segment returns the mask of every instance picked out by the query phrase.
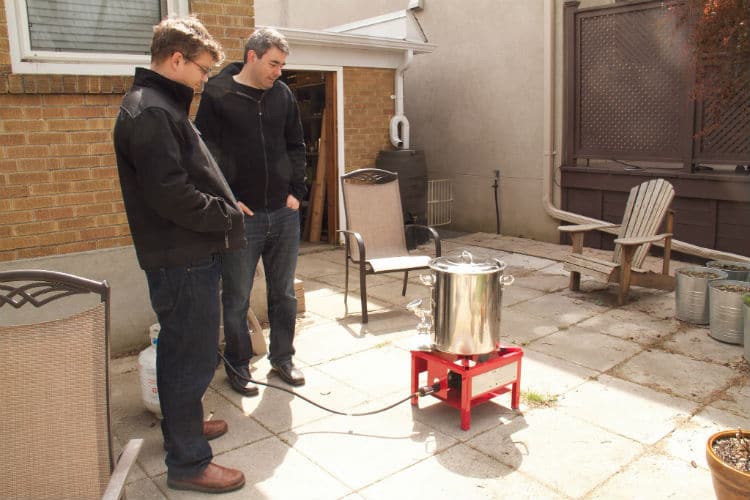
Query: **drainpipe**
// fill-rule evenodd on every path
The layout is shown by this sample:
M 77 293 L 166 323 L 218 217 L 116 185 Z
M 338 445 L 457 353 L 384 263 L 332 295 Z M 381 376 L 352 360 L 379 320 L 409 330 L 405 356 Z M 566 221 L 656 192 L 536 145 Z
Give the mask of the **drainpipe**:
M 555 0 L 545 0 L 544 5 L 544 95 L 543 170 L 543 207 L 549 216 L 564 222 L 576 224 L 606 223 L 604 221 L 562 210 L 556 207 L 552 201 L 554 189 L 553 181 L 555 168 L 555 114 L 555 43 L 556 37 Z M 712 260 L 728 260 L 750 262 L 750 257 L 697 246 L 692 244 L 673 239 L 671 244 L 672 250 Z M 617 234 L 615 230 L 602 228 L 605 233 Z M 658 242 L 656 246 L 663 246 L 663 242 Z
M 395 74 L 395 113 L 390 122 L 390 140 L 393 146 L 398 149 L 409 149 L 409 122 L 407 118 L 404 114 L 404 93 L 403 89 L 404 79 L 403 75 L 405 71 L 411 64 L 413 57 L 413 49 L 408 49 L 404 55 L 404 61 L 397 68 Z M 402 136 L 399 138 L 399 125 L 401 125 Z

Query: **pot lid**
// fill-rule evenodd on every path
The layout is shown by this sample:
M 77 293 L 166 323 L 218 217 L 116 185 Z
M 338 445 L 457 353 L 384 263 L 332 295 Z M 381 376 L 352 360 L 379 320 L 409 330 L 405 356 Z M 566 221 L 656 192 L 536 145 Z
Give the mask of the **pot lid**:
M 429 266 L 436 271 L 460 274 L 478 274 L 502 272 L 505 268 L 506 264 L 500 260 L 495 258 L 478 258 L 466 251 L 446 256 L 439 257 L 431 260 Z

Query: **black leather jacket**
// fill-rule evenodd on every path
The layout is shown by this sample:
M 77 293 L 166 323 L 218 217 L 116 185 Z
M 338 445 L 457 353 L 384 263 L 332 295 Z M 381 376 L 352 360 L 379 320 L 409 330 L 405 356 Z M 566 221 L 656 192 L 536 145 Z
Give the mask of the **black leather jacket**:
M 290 89 L 282 82 L 277 80 L 269 90 L 258 90 L 235 82 L 232 77 L 242 69 L 242 63 L 233 63 L 224 68 L 220 74 L 209 80 L 202 95 L 195 122 L 204 139 L 217 161 L 238 200 L 243 202 L 251 209 L 277 209 L 285 206 L 289 193 L 301 202 L 306 192 L 305 177 L 305 150 L 304 135 L 296 100 Z
M 189 119 L 188 113 L 193 95 L 192 89 L 146 68 L 137 68 L 133 86 L 123 99 L 114 129 L 114 142 L 121 188 L 126 211 L 139 263 L 144 270 L 191 264 L 224 249 L 241 247 L 245 245 L 243 216 L 226 181 L 197 131 Z

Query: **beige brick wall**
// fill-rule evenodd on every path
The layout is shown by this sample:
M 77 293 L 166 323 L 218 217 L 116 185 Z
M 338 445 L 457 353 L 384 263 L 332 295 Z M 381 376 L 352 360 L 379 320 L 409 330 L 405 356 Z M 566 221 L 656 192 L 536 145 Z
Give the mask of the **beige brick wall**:
M 132 83 L 130 76 L 20 75 L 11 72 L 6 16 L 4 0 L 0 0 L 0 261 L 56 255 L 128 245 L 131 241 L 120 193 L 111 135 L 114 122 L 122 96 Z M 191 10 L 202 20 L 212 34 L 224 45 L 228 61 L 241 59 L 245 40 L 254 25 L 253 0 L 192 0 Z
M 345 171 L 350 171 L 361 168 L 374 166 L 378 152 L 383 149 L 392 149 L 389 138 L 389 124 L 394 108 L 394 102 L 391 97 L 394 93 L 394 69 L 358 68 L 344 68 L 345 159 Z

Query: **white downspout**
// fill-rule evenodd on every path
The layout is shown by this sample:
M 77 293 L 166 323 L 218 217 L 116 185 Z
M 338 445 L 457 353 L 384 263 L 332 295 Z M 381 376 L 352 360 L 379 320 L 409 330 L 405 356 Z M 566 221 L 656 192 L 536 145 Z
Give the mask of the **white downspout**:
M 404 55 L 404 61 L 396 69 L 394 79 L 395 93 L 394 97 L 395 101 L 395 113 L 390 122 L 390 140 L 393 146 L 398 149 L 409 149 L 409 122 L 407 118 L 404 114 L 404 73 L 411 63 L 414 55 L 413 50 L 409 48 Z M 401 125 L 402 136 L 399 138 L 399 125 Z
M 555 0 L 545 0 L 544 7 L 544 109 L 543 156 L 543 205 L 546 212 L 552 217 L 561 221 L 577 224 L 603 223 L 603 221 L 559 209 L 552 203 L 554 186 L 553 180 L 554 176 L 556 151 L 554 150 L 555 140 L 555 45 L 556 37 Z M 723 260 L 730 260 L 750 262 L 750 257 L 697 246 L 692 244 L 672 239 L 672 248 L 677 251 L 709 259 Z M 616 235 L 616 230 L 608 230 L 606 228 L 602 230 Z M 657 243 L 659 247 L 664 243 Z

